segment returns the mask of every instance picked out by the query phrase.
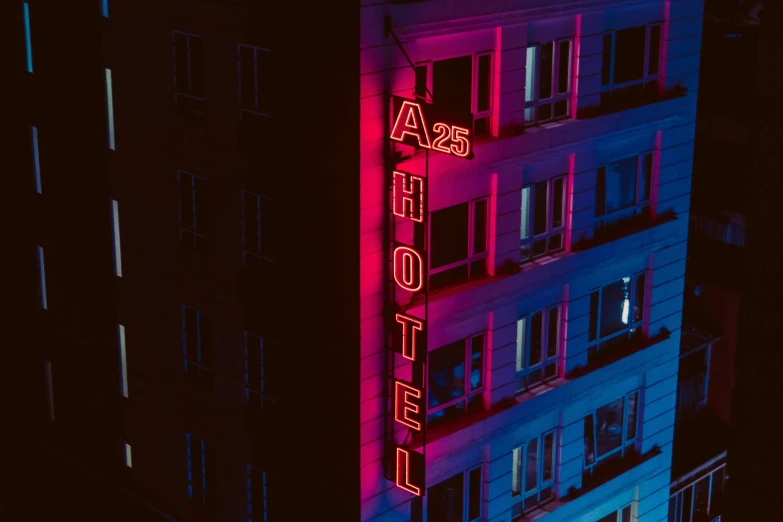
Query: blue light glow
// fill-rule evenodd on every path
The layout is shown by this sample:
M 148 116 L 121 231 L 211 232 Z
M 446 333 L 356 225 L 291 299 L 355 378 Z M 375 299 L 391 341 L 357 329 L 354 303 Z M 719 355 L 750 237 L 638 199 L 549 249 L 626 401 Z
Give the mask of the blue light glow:
M 101 14 L 103 18 L 108 18 L 109 14 L 109 11 L 108 0 L 101 0 Z
M 40 195 L 42 191 L 40 173 L 39 147 L 38 142 L 38 134 L 36 126 L 31 126 L 31 137 L 33 153 L 33 161 L 36 191 Z
M 110 150 L 115 150 L 114 122 L 113 107 L 113 92 L 111 70 L 106 67 L 105 72 L 106 93 L 107 113 L 108 138 L 109 142 L 108 145 Z
M 25 1 L 23 5 L 24 13 L 25 39 L 26 43 L 27 69 L 28 74 L 33 72 L 32 48 L 30 26 L 29 4 Z

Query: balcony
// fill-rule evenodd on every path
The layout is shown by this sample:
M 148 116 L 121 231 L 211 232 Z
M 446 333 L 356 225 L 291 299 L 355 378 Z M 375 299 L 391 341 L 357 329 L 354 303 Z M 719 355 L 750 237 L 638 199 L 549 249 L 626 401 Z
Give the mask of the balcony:
M 658 214 L 655 218 L 651 219 L 648 213 L 640 213 L 629 217 L 620 221 L 608 224 L 597 229 L 592 237 L 588 238 L 583 238 L 574 243 L 571 248 L 572 253 L 582 251 L 620 239 L 677 219 L 676 213 L 671 209 Z
M 715 241 L 738 247 L 745 247 L 746 223 L 744 216 L 736 213 L 726 212 L 721 214 L 721 218 L 710 218 L 692 214 L 689 221 L 689 233 L 693 237 Z
M 588 119 L 624 111 L 635 108 L 652 105 L 670 100 L 684 97 L 688 91 L 684 86 L 677 85 L 664 92 L 662 96 L 658 94 L 658 86 L 657 81 L 645 83 L 640 83 L 607 91 L 602 93 L 600 104 L 579 109 L 577 113 L 577 119 Z

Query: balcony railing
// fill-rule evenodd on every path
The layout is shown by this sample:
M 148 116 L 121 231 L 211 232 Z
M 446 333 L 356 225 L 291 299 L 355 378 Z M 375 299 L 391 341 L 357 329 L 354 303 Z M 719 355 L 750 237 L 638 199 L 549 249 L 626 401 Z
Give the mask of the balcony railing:
M 646 213 L 641 213 L 616 222 L 605 225 L 595 230 L 593 237 L 580 239 L 572 245 L 571 251 L 576 252 L 586 250 L 654 227 L 659 225 L 676 219 L 677 215 L 672 209 L 660 213 L 653 219 Z
M 745 244 L 746 227 L 744 225 L 727 222 L 722 222 L 717 220 L 696 215 L 690 215 L 690 233 L 696 236 L 718 241 L 743 248 Z

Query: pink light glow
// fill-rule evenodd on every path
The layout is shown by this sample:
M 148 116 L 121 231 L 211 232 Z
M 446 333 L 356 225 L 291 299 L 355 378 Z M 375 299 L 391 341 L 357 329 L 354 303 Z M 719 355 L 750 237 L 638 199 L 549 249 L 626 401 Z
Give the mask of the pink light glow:
M 581 43 L 581 35 L 582 15 L 577 13 L 575 21 L 575 30 L 573 54 L 572 78 L 571 81 L 572 88 L 570 105 L 571 113 L 571 118 L 577 118 L 578 93 L 578 88 L 579 70 L 580 58 L 579 58 Z

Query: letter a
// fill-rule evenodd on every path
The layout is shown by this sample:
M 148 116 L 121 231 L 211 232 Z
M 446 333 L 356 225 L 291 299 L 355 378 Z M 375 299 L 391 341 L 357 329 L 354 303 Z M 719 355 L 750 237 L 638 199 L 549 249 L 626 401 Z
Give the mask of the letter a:
M 406 135 L 416 137 L 419 147 L 431 148 L 430 140 L 420 104 L 415 102 L 407 101 L 403 101 L 402 106 L 396 116 L 390 139 L 401 142 L 405 141 Z

